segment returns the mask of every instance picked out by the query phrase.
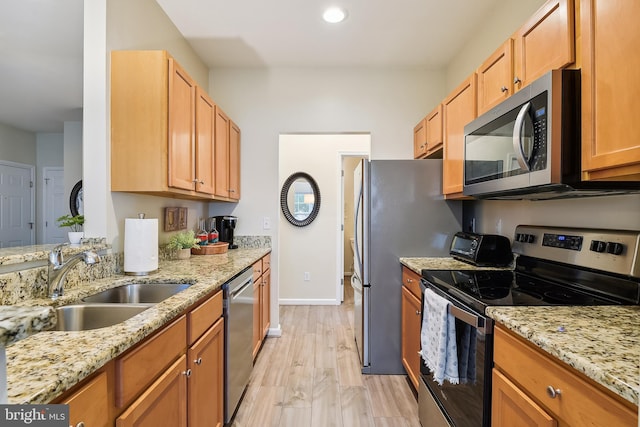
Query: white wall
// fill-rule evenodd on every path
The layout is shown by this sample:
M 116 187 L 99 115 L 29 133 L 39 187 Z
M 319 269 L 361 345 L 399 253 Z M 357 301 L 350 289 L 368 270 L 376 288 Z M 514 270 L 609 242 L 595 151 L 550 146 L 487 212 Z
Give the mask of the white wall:
M 287 222 L 283 215 L 279 215 L 278 257 L 279 279 L 277 283 L 281 304 L 340 304 L 341 298 L 339 285 L 344 273 L 337 268 L 341 263 L 343 240 L 338 238 L 341 234 L 340 228 L 342 204 L 341 185 L 342 155 L 353 154 L 361 155 L 368 153 L 370 146 L 370 135 L 366 134 L 303 135 L 299 134 L 286 134 L 279 137 L 279 186 L 293 173 L 303 171 L 312 176 L 318 185 L 322 197 L 318 217 L 306 227 L 297 227 Z M 304 272 L 310 272 L 310 281 L 304 281 Z
M 36 187 L 36 240 L 38 244 L 42 244 L 42 239 L 44 235 L 44 218 L 43 193 L 44 189 L 43 180 L 43 167 L 64 167 L 64 134 L 60 133 L 36 133 L 37 141 Z M 81 168 L 81 159 L 79 165 Z
M 64 122 L 64 132 L 63 136 L 64 144 L 63 150 L 64 156 L 64 186 L 66 195 L 70 195 L 71 191 L 76 183 L 82 179 L 83 162 L 82 155 L 83 151 L 82 146 L 82 122 Z M 93 158 L 88 166 L 91 167 L 95 161 Z
M 32 165 L 36 165 L 36 145 L 37 139 L 35 133 L 26 131 L 7 125 L 0 123 L 0 159 L 13 162 Z

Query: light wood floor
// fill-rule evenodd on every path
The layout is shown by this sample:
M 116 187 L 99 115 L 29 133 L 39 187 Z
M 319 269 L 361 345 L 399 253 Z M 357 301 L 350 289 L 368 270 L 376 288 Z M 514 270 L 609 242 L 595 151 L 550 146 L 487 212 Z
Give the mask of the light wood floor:
M 348 294 L 342 306 L 281 306 L 280 313 L 282 336 L 267 338 L 257 359 L 248 388 L 234 420 L 233 427 L 350 427 L 355 426 L 390 427 L 419 426 L 417 403 L 405 376 L 377 375 L 361 375 L 353 332 L 353 297 Z

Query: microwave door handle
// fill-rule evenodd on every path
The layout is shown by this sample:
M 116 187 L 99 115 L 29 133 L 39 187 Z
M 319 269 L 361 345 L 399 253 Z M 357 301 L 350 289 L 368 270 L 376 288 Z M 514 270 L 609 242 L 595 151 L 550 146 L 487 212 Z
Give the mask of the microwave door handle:
M 517 116 L 514 127 L 513 134 L 513 146 L 516 158 L 521 169 L 526 171 L 530 171 L 530 168 L 524 153 L 522 137 L 522 131 L 526 115 L 532 103 L 529 102 L 523 105 Z

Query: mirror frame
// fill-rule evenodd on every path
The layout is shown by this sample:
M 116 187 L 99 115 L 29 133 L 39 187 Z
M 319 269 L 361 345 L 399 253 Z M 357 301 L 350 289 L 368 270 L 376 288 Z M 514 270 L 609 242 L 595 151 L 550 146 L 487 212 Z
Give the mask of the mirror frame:
M 308 174 L 304 172 L 297 172 L 290 175 L 284 182 L 281 190 L 280 201 L 281 209 L 288 222 L 297 227 L 303 227 L 312 223 L 318 215 L 320 208 L 321 197 L 319 188 L 315 180 Z M 290 188 L 297 179 L 306 179 L 310 185 L 315 198 L 312 210 L 308 216 L 304 220 L 299 220 L 294 217 L 288 205 L 288 193 Z

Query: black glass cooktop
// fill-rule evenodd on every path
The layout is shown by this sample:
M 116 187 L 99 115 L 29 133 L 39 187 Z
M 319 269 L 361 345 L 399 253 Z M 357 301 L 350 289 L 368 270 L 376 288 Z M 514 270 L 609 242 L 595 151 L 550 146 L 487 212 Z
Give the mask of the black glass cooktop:
M 423 270 L 422 275 L 429 285 L 466 303 L 483 312 L 487 306 L 567 305 L 603 305 L 620 304 L 619 301 L 576 288 L 511 271 L 497 270 Z

